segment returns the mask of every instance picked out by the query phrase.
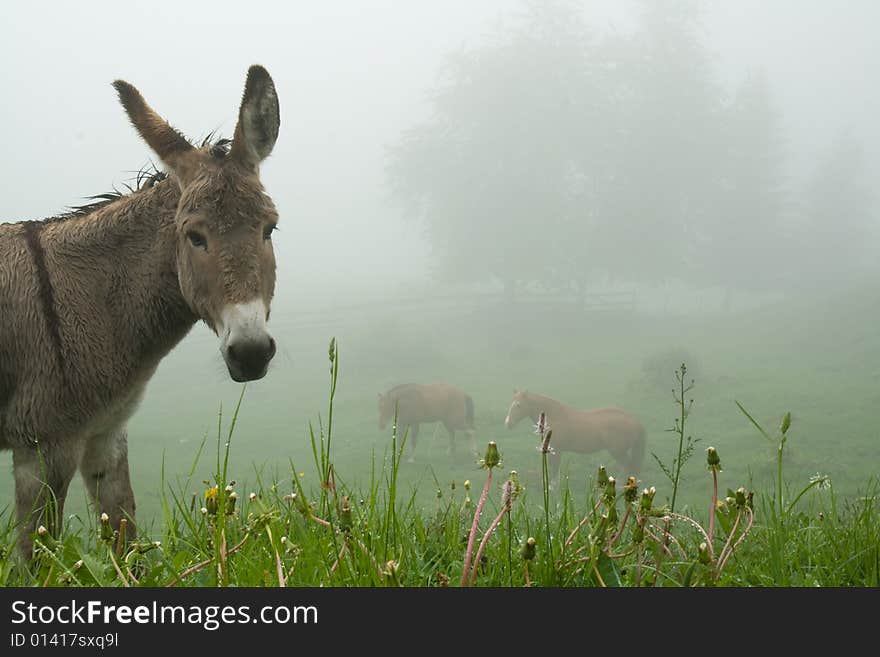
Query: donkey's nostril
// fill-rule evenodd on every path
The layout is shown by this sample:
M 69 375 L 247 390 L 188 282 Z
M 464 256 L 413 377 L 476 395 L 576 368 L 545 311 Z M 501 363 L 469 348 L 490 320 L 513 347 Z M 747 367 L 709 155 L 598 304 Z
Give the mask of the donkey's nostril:
M 240 339 L 226 345 L 225 358 L 233 379 L 240 381 L 252 380 L 260 378 L 264 375 L 269 363 L 276 351 L 275 341 L 267 335 L 245 339 Z
M 227 348 L 227 355 L 228 359 L 238 362 L 238 351 L 235 345 L 229 344 Z

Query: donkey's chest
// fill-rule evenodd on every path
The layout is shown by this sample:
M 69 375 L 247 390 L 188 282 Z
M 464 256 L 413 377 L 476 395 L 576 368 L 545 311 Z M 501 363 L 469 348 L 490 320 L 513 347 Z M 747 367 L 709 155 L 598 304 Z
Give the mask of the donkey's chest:
M 76 433 L 82 438 L 87 438 L 108 433 L 116 430 L 127 422 L 137 409 L 143 397 L 146 382 L 138 382 L 110 398 L 108 402 L 99 407 L 94 408 L 90 414 L 83 421 L 82 425 Z

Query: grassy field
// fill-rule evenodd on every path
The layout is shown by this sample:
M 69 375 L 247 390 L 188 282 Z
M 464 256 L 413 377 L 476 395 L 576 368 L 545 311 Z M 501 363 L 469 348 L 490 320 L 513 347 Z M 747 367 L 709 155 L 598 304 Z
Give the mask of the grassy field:
M 244 538 L 245 544 L 226 560 L 225 576 L 214 567 L 197 569 L 183 584 L 229 583 L 315 585 L 459 584 L 473 512 L 487 473 L 476 464 L 490 439 L 498 444 L 504 461 L 495 473 L 476 543 L 501 506 L 501 484 L 514 469 L 524 490 L 485 547 L 478 584 L 523 585 L 526 579 L 519 546 L 532 535 L 538 547 L 530 580 L 541 585 L 633 584 L 708 583 L 771 585 L 878 585 L 876 479 L 880 457 L 880 337 L 876 332 L 880 303 L 868 293 L 811 304 L 789 302 L 758 310 L 702 318 L 603 313 L 522 314 L 516 308 L 425 321 L 382 310 L 333 329 L 339 341 L 339 379 L 334 405 L 331 449 L 336 494 L 321 488 L 308 428 L 328 424 L 328 332 L 284 322 L 292 313 L 275 311 L 274 326 L 281 349 L 269 377 L 246 388 L 232 437 L 226 481 L 233 480 L 240 500 L 234 515 L 201 515 L 205 492 L 218 476 L 217 459 L 242 388 L 227 382 L 213 338 L 201 327 L 163 363 L 129 429 L 130 457 L 142 539 L 162 541 L 162 548 L 132 555 L 140 584 L 169 583 L 187 568 L 217 556 L 222 533 L 229 548 Z M 719 573 L 699 561 L 700 530 L 680 520 L 670 530 L 680 545 L 664 540 L 639 555 L 632 538 L 636 511 L 610 549 L 595 537 L 604 536 L 602 492 L 595 485 L 597 466 L 606 464 L 618 480 L 616 512 L 622 518 L 628 505 L 622 498 L 626 473 L 615 473 L 608 453 L 563 456 L 564 487 L 549 492 L 546 516 L 541 456 L 528 421 L 509 431 L 502 426 L 513 387 L 524 387 L 582 408 L 617 404 L 636 414 L 648 428 L 648 449 L 668 465 L 677 453 L 677 436 L 668 430 L 680 411 L 673 402 L 674 371 L 685 359 L 695 380 L 686 432 L 697 440 L 693 457 L 682 469 L 676 512 L 687 514 L 707 528 L 713 481 L 706 468 L 705 447 L 715 446 L 722 457 L 721 498 L 729 488 L 753 491 L 754 527 Z M 404 381 L 447 381 L 463 387 L 475 399 L 478 454 L 469 454 L 462 440 L 455 460 L 446 455 L 446 435 L 423 426 L 414 464 L 393 456 L 390 432 L 377 429 L 376 393 Z M 14 568 L 7 544 L 2 581 L 8 583 L 122 584 L 76 481 L 66 507 L 68 535 L 34 575 Z M 638 489 L 657 487 L 651 509 L 667 506 L 673 486 L 650 455 L 638 481 Z M 786 410 L 793 417 L 784 451 L 783 506 L 776 491 L 778 428 Z M 12 482 L 7 452 L 0 481 L 11 506 Z M 737 400 L 772 436 L 766 439 L 737 407 Z M 593 561 L 568 564 L 559 560 L 566 550 Z M 584 527 L 565 549 L 567 535 L 586 517 Z M 348 495 L 352 521 L 344 520 L 341 496 Z M 719 515 L 715 551 L 726 545 Z M 304 497 L 316 505 L 306 513 L 299 503 Z M 788 506 L 805 487 L 807 491 L 789 511 Z M 83 560 L 89 573 L 71 568 Z M 339 532 L 340 520 L 355 528 Z M 10 522 L 9 505 L 1 519 Z

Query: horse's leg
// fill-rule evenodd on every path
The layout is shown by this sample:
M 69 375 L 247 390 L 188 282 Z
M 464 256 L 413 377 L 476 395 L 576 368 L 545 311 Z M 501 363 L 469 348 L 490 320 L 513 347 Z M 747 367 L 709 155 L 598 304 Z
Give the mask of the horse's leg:
M 646 446 L 645 441 L 644 429 L 636 434 L 629 448 L 628 453 L 630 468 L 630 474 L 636 476 L 640 473 L 644 460 Z
M 134 494 L 131 487 L 127 454 L 127 433 L 124 426 L 92 437 L 87 442 L 79 465 L 83 479 L 92 501 L 98 513 L 107 513 L 110 519 L 111 527 L 118 529 L 121 518 L 127 518 L 126 536 L 132 538 L 137 535 L 134 524 L 135 506 Z
M 446 422 L 442 422 L 448 434 L 449 438 L 449 444 L 447 452 L 447 456 L 451 456 L 454 461 L 456 453 L 455 436 L 455 431 L 451 425 Z
M 20 527 L 19 547 L 27 559 L 32 557 L 32 535 L 39 525 L 45 526 L 52 536 L 60 536 L 63 520 L 63 508 L 69 484 L 75 471 L 80 447 L 76 442 L 70 444 L 55 446 L 51 449 L 46 449 L 42 445 L 13 448 L 13 460 L 17 517 Z
M 551 489 L 558 488 L 559 486 L 561 455 L 559 451 L 552 452 L 548 452 L 547 456 L 548 470 L 549 486 Z
M 639 463 L 634 453 L 635 449 L 632 445 L 627 451 L 625 463 L 626 463 L 626 477 L 639 475 Z
M 467 438 L 471 454 L 476 455 L 477 453 L 475 442 L 475 431 L 472 429 L 466 429 L 465 434 Z
M 407 436 L 407 442 L 410 442 L 411 446 L 408 462 L 412 463 L 415 462 L 415 453 L 417 445 L 417 441 L 420 425 L 417 423 L 409 425 Z
M 631 464 L 628 447 L 624 448 L 618 448 L 611 450 L 609 450 L 619 468 L 620 468 L 619 475 L 616 475 L 619 481 L 625 481 L 628 476 L 637 474 L 631 471 Z

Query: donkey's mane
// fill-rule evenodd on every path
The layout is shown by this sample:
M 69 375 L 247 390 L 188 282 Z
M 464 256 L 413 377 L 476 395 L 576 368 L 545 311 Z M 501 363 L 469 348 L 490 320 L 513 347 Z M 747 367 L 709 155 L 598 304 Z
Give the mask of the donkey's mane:
M 150 162 L 135 173 L 135 176 L 130 183 L 123 183 L 124 190 L 120 190 L 114 187 L 111 191 L 86 197 L 88 202 L 81 205 L 71 206 L 62 214 L 43 220 L 43 222 L 51 222 L 60 221 L 72 218 L 86 216 L 123 197 L 131 195 L 152 187 L 167 178 L 167 174 L 156 168 L 154 164 Z
M 152 161 L 136 171 L 130 182 L 122 184 L 124 189 L 120 190 L 114 187 L 111 191 L 86 197 L 87 202 L 81 205 L 71 206 L 65 211 L 58 215 L 46 219 L 30 220 L 39 223 L 51 223 L 86 216 L 100 209 L 121 198 L 133 195 L 151 188 L 168 177 L 167 173 L 158 169 Z M 228 156 L 231 146 L 231 139 L 217 137 L 213 130 L 201 141 L 200 148 L 205 149 L 217 160 L 222 160 Z

